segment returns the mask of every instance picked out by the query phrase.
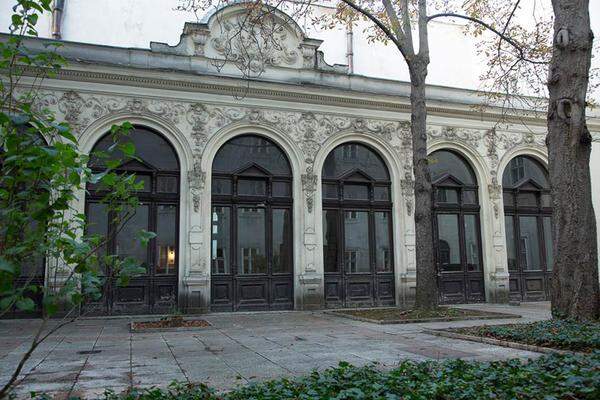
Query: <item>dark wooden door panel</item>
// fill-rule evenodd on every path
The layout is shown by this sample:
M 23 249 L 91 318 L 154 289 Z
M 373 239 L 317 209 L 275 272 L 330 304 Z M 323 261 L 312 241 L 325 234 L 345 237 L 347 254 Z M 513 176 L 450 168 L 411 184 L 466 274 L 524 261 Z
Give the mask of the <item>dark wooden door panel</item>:
M 463 276 L 458 276 L 444 275 L 439 279 L 440 285 L 440 292 L 442 303 L 446 304 L 450 304 L 465 303 L 465 282 Z

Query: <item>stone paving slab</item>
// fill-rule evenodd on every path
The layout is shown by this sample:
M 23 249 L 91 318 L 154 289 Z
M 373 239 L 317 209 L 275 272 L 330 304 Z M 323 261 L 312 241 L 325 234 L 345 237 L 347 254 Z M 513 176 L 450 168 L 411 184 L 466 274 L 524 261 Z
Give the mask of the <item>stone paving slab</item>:
M 461 306 L 467 308 L 518 314 L 523 318 L 512 320 L 459 321 L 395 325 L 380 325 L 338 317 L 321 312 L 281 312 L 208 314 L 204 316 L 213 326 L 185 332 L 130 333 L 128 323 L 141 318 L 83 319 L 63 328 L 40 347 L 25 366 L 15 393 L 21 398 L 28 398 L 30 391 L 47 392 L 61 398 L 77 395 L 95 398 L 108 389 L 119 392 L 132 386 L 150 387 L 154 386 L 165 387 L 173 380 L 185 382 L 203 382 L 219 390 L 228 390 L 247 383 L 284 376 L 296 376 L 337 365 L 341 360 L 362 366 L 374 362 L 383 368 L 391 368 L 404 359 L 419 361 L 430 359 L 460 358 L 478 360 L 491 360 L 518 357 L 526 359 L 536 357 L 540 353 L 429 335 L 423 330 L 516 322 L 526 322 L 550 318 L 549 303 L 523 303 L 520 307 L 484 304 Z M 0 383 L 5 382 L 19 358 L 27 349 L 30 338 L 39 321 L 33 320 L 0 320 Z

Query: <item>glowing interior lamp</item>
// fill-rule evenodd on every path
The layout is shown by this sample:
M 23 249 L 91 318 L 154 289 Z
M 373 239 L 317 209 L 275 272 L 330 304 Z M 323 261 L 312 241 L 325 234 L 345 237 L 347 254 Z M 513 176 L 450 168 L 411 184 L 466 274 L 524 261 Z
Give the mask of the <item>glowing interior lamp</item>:
M 175 264 L 175 250 L 173 246 L 168 246 L 167 249 L 167 265 L 172 266 Z

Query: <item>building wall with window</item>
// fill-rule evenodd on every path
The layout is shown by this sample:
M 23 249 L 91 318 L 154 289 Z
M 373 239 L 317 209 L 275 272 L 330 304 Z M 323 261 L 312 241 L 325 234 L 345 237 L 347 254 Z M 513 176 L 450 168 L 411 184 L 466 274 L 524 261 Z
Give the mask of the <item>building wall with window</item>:
M 50 109 L 74 128 L 83 151 L 89 152 L 103 140 L 112 125 L 128 121 L 136 127 L 137 147 L 147 152 L 139 164 L 122 167 L 146 177 L 150 192 L 139 195 L 147 211 L 132 228 L 156 229 L 160 235 L 144 251 L 125 241 L 110 245 L 121 254 L 138 254 L 148 265 L 147 274 L 126 288 L 117 288 L 99 309 L 110 313 L 165 312 L 175 307 L 189 311 L 299 309 L 411 303 L 415 288 L 415 233 L 409 93 L 409 83 L 361 76 L 325 62 L 317 40 L 307 37 L 300 26 L 288 23 L 280 47 L 270 49 L 269 59 L 245 59 L 261 73 L 248 80 L 233 63 L 225 63 L 217 74 L 213 65 L 223 58 L 220 45 L 224 39 L 219 23 L 238 16 L 242 9 L 231 5 L 201 23 L 186 23 L 177 46 L 153 44 L 150 49 L 132 49 L 68 42 L 59 50 L 70 62 L 54 77 L 43 80 L 37 107 Z M 483 101 L 476 91 L 431 85 L 428 89 L 428 142 L 433 174 L 436 251 L 442 302 L 530 300 L 546 298 L 551 256 L 547 251 L 548 214 L 544 114 L 532 114 L 499 124 L 503 109 L 492 106 L 477 112 L 472 108 Z M 592 166 L 594 185 L 599 188 L 600 118 L 591 115 L 589 127 L 595 139 Z M 93 191 L 81 193 L 76 206 L 92 219 L 101 214 L 95 208 Z M 25 44 L 35 51 L 44 49 L 44 39 L 31 39 Z M 176 167 L 161 165 L 168 156 L 176 160 Z M 33 72 L 23 80 L 23 91 L 33 79 Z M 593 192 L 600 210 L 600 190 Z M 151 148 L 151 140 L 167 143 Z

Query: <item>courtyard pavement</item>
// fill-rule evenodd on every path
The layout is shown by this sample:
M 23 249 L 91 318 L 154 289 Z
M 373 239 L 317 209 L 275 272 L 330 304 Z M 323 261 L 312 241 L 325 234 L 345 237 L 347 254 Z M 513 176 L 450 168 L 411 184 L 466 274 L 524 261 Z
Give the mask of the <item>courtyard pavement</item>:
M 220 313 L 203 315 L 213 326 L 192 331 L 177 332 L 130 333 L 128 325 L 132 318 L 82 319 L 62 329 L 39 347 L 25 366 L 15 393 L 20 397 L 27 397 L 30 391 L 50 393 L 58 398 L 80 395 L 94 398 L 109 388 L 118 392 L 131 387 L 167 386 L 171 381 L 203 382 L 219 390 L 230 389 L 240 385 L 277 377 L 307 374 L 314 369 L 322 370 L 343 360 L 359 366 L 377 361 L 383 368 L 392 367 L 403 359 L 418 360 L 456 358 L 479 360 L 489 360 L 519 357 L 523 358 L 538 357 L 537 353 L 460 340 L 437 337 L 424 333 L 423 328 L 439 328 L 532 321 L 550 318 L 549 303 L 524 303 L 520 306 L 510 306 L 483 304 L 461 306 L 467 308 L 521 314 L 523 318 L 515 320 L 497 320 L 391 325 L 380 325 L 357 321 L 319 312 Z M 30 342 L 32 333 L 39 322 L 35 320 L 0 320 L 0 383 L 4 383 Z

